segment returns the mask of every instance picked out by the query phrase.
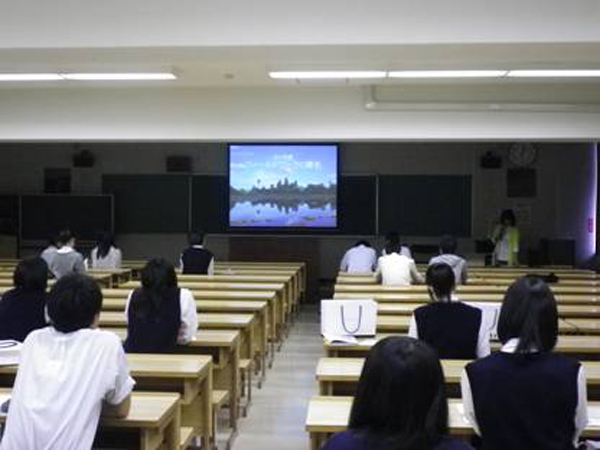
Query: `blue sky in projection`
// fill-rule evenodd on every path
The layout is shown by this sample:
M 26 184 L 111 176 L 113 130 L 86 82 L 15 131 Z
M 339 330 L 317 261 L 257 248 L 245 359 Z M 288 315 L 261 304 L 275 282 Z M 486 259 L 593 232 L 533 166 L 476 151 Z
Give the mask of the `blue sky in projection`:
M 309 184 L 335 184 L 337 180 L 337 145 L 249 145 L 230 145 L 230 185 L 236 189 L 249 189 L 253 186 L 262 187 L 268 187 L 287 178 L 290 183 L 297 181 L 299 185 L 303 187 Z

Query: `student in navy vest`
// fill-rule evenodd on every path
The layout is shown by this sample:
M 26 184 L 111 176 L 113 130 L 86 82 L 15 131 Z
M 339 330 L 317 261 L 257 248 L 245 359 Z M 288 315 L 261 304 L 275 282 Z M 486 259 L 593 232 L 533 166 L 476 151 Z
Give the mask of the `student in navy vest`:
M 331 438 L 322 450 L 466 450 L 472 448 L 465 443 L 448 437 L 448 411 L 443 372 L 435 351 L 423 342 L 407 337 L 391 337 L 379 341 L 371 350 L 365 361 L 352 407 L 348 428 L 346 432 L 340 433 Z
M 415 309 L 409 329 L 409 336 L 425 341 L 435 349 L 441 359 L 474 359 L 487 356 L 490 352 L 489 331 L 485 326 L 481 310 L 458 301 L 453 295 L 455 284 L 455 275 L 453 270 L 447 263 L 429 265 L 426 275 L 426 282 L 432 302 L 427 305 Z
M 185 250 L 183 252 L 180 259 L 180 266 L 183 274 L 212 275 L 214 274 L 214 255 L 203 246 L 204 242 L 204 232 L 197 232 L 189 234 L 189 247 Z
M 44 259 L 39 257 L 20 261 L 13 274 L 13 281 L 15 288 L 6 292 L 0 301 L 0 339 L 11 339 L 23 342 L 30 332 L 46 326 L 45 314 L 47 281 L 48 277 L 48 266 Z
M 587 398 L 586 379 L 582 366 L 578 361 L 552 352 L 557 342 L 558 330 L 558 316 L 556 303 L 552 292 L 541 279 L 534 277 L 525 277 L 519 279 L 508 289 L 503 302 L 498 325 L 498 335 L 503 345 L 501 351 L 468 365 L 462 375 L 462 393 L 465 415 L 483 441 L 483 448 L 487 450 L 575 449 L 579 436 L 587 424 Z
M 191 292 L 186 289 L 179 289 L 177 285 L 177 278 L 173 265 L 162 259 L 153 259 L 142 269 L 141 276 L 142 287 L 131 292 L 127 301 L 126 310 L 126 315 L 128 326 L 128 334 L 125 343 L 126 352 L 143 353 L 155 353 L 172 352 L 178 344 L 185 344 L 194 339 L 198 326 L 198 320 L 195 301 Z

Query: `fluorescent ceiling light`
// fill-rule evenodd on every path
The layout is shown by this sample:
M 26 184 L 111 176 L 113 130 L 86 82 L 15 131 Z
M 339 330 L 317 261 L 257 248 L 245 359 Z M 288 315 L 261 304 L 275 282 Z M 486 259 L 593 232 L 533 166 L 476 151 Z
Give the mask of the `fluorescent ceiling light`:
M 65 73 L 60 75 L 66 80 L 88 81 L 125 81 L 130 80 L 135 81 L 158 80 L 174 80 L 178 77 L 171 73 Z
M 600 77 L 600 70 L 510 70 L 507 75 L 509 77 Z
M 53 73 L 0 73 L 0 81 L 54 81 L 63 79 L 59 74 Z
M 507 74 L 507 70 L 404 70 L 400 71 L 392 71 L 388 73 L 390 78 L 485 78 L 502 77 Z
M 385 71 L 365 70 L 358 70 L 354 71 L 277 71 L 269 72 L 269 76 L 274 79 L 374 79 L 385 78 L 387 74 Z

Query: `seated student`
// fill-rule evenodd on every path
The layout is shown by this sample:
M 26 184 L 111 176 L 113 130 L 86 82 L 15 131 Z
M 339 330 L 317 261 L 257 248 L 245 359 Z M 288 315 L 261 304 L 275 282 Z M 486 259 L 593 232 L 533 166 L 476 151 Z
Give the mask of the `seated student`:
M 378 260 L 376 275 L 380 277 L 383 285 L 398 286 L 408 286 L 414 283 L 423 283 L 424 279 L 417 269 L 414 260 L 404 255 L 401 255 L 399 247 L 393 244 L 388 244 L 385 256 L 381 256 Z
M 121 268 L 122 258 L 121 250 L 115 247 L 114 243 L 114 239 L 111 233 L 106 232 L 101 235 L 97 245 L 91 252 L 91 269 L 104 269 L 108 270 Z
M 341 271 L 345 271 L 349 273 L 368 273 L 373 272 L 376 266 L 377 260 L 376 252 L 371 246 L 369 242 L 363 240 L 357 242 L 354 247 L 353 247 L 346 252 L 341 262 L 340 269 Z
M 409 336 L 425 341 L 435 349 L 441 359 L 472 359 L 484 357 L 490 354 L 489 331 L 483 321 L 482 310 L 465 304 L 453 298 L 455 283 L 454 272 L 448 264 L 435 264 L 428 267 L 426 279 L 432 303 L 418 308 L 414 311 L 409 330 Z
M 135 383 L 129 374 L 127 361 L 119 337 L 114 333 L 97 329 L 103 294 L 94 280 L 82 274 L 70 274 L 60 279 L 49 292 L 47 308 L 52 326 L 34 331 L 27 337 L 23 345 L 20 364 L 12 393 L 5 431 L 0 447 L 4 450 L 43 449 L 91 449 L 100 415 L 104 414 L 119 417 L 127 416 L 130 406 L 130 394 Z
M 441 239 L 439 248 L 440 254 L 437 256 L 430 259 L 429 264 L 430 265 L 442 263 L 447 264 L 451 267 L 454 272 L 457 285 L 462 284 L 466 284 L 467 280 L 467 264 L 465 259 L 455 254 L 457 247 L 457 239 L 453 236 L 445 236 Z
M 141 281 L 142 287 L 131 292 L 127 301 L 126 310 L 126 317 L 128 325 L 128 333 L 125 345 L 126 352 L 145 353 L 155 353 L 172 352 L 178 344 L 185 344 L 194 339 L 198 326 L 198 320 L 195 301 L 191 291 L 177 288 L 177 278 L 173 265 L 162 259 L 153 259 L 146 264 L 141 273 Z
M 189 247 L 185 250 L 183 252 L 180 259 L 180 266 L 183 274 L 214 275 L 214 255 L 203 246 L 204 242 L 204 232 L 198 232 L 189 234 Z
M 448 437 L 448 409 L 442 368 L 435 352 L 426 343 L 407 337 L 389 337 L 380 341 L 370 350 L 362 370 L 352 407 L 347 431 L 334 435 L 325 446 L 323 450 L 464 450 L 472 448 L 462 441 Z
M 557 343 L 558 327 L 558 316 L 556 302 L 552 292 L 541 279 L 533 277 L 523 277 L 514 282 L 507 291 L 503 302 L 498 325 L 498 335 L 503 345 L 501 351 L 467 365 L 462 377 L 462 397 L 466 416 L 482 439 L 484 448 L 493 450 L 567 449 L 575 449 L 577 441 L 587 422 L 587 398 L 586 377 L 579 361 L 551 352 Z
M 410 249 L 408 246 L 401 244 L 400 240 L 400 236 L 398 232 L 388 232 L 386 235 L 386 243 L 381 253 L 382 256 L 386 256 L 387 252 L 387 247 L 391 245 L 396 248 L 400 248 L 400 254 L 412 259 L 412 254 Z
M 75 238 L 69 230 L 64 230 L 59 233 L 57 240 L 59 247 L 49 266 L 49 268 L 53 275 L 58 279 L 70 273 L 82 273 L 86 272 L 83 256 L 74 249 L 75 243 Z
M 41 252 L 40 257 L 45 260 L 45 263 L 46 261 L 48 267 L 49 267 L 56 254 L 58 247 L 54 238 L 50 238 L 48 241 L 48 244 L 46 248 Z
M 11 339 L 23 342 L 30 332 L 46 326 L 45 314 L 47 281 L 48 277 L 48 267 L 44 259 L 39 257 L 20 261 L 13 274 L 13 281 L 15 288 L 6 292 L 0 301 L 0 339 Z

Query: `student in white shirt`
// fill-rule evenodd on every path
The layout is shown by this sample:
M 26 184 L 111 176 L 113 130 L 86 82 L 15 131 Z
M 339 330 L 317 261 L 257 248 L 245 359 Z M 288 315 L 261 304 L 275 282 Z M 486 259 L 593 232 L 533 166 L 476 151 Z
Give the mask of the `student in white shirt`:
M 368 241 L 361 240 L 356 243 L 355 246 L 348 250 L 345 254 L 340 265 L 340 270 L 350 273 L 371 273 L 376 269 L 377 257 L 375 250 L 373 249 Z
M 40 257 L 45 260 L 45 261 L 49 267 L 51 263 L 55 256 L 58 249 L 58 247 L 56 243 L 54 238 L 50 238 L 48 242 L 48 246 L 41 252 Z
M 102 234 L 96 247 L 91 251 L 91 269 L 104 269 L 108 270 L 121 268 L 122 260 L 122 255 L 121 250 L 115 247 L 114 243 L 114 239 L 111 233 L 106 232 Z
M 474 359 L 484 357 L 490 354 L 490 331 L 483 319 L 482 310 L 463 303 L 454 297 L 455 277 L 452 267 L 444 263 L 429 265 L 426 276 L 426 281 L 432 302 L 416 309 L 412 317 L 408 336 L 423 340 L 435 349 L 441 359 Z
M 576 360 L 553 352 L 558 336 L 558 314 L 555 298 L 549 287 L 538 277 L 524 277 L 517 280 L 507 291 L 503 302 L 498 325 L 498 336 L 503 345 L 501 351 L 467 365 L 463 372 L 461 385 L 465 416 L 482 438 L 484 448 L 493 450 L 508 449 L 514 450 L 543 449 L 576 449 L 578 439 L 588 422 L 586 377 L 582 365 Z
M 204 247 L 205 233 L 199 230 L 198 232 L 192 233 L 188 236 L 189 247 L 182 252 L 180 259 L 180 266 L 182 274 L 208 275 L 210 276 L 214 275 L 214 254 Z
M 386 248 L 386 255 L 379 258 L 376 275 L 381 278 L 382 285 L 397 286 L 408 286 L 412 284 L 420 284 L 424 283 L 424 278 L 418 271 L 414 260 L 406 256 L 399 253 L 400 249 L 393 244 L 389 244 Z
M 467 280 L 467 264 L 465 259 L 455 254 L 457 247 L 457 239 L 453 236 L 445 236 L 441 239 L 439 247 L 440 255 L 437 256 L 430 259 L 429 265 L 444 263 L 449 265 L 452 269 L 455 275 L 456 284 L 466 284 Z
M 57 241 L 59 248 L 54 257 L 49 265 L 50 272 L 58 279 L 71 273 L 84 273 L 86 270 L 83 256 L 74 249 L 75 245 L 75 238 L 69 230 L 64 230 L 60 232 Z
M 186 344 L 194 339 L 198 328 L 198 320 L 196 303 L 191 292 L 187 289 L 179 289 L 177 285 L 177 278 L 173 265 L 162 259 L 152 259 L 142 270 L 141 275 L 142 287 L 131 292 L 127 301 L 126 310 L 126 317 L 128 325 L 128 333 L 125 345 L 126 352 L 145 353 L 157 353 L 172 352 L 178 344 Z
M 53 326 L 34 331 L 27 337 L 23 345 L 20 363 L 11 398 L 5 432 L 0 445 L 1 450 L 42 450 L 91 449 L 100 415 L 126 417 L 130 407 L 130 394 L 135 383 L 129 374 L 127 362 L 121 343 L 117 335 L 111 332 L 98 330 L 97 326 L 102 304 L 102 294 L 97 284 L 93 279 L 80 274 L 70 274 L 61 279 L 51 288 L 46 309 Z

